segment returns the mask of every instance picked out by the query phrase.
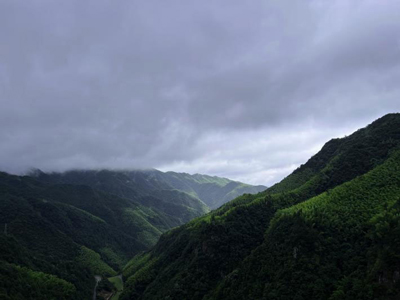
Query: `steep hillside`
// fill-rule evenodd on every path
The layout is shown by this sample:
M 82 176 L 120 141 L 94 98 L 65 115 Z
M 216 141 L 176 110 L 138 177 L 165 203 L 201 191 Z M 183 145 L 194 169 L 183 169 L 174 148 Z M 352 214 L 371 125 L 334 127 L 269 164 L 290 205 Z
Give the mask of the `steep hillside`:
M 112 276 L 126 264 L 129 258 L 140 252 L 147 250 L 156 243 L 161 234 L 167 230 L 185 223 L 208 212 L 209 208 L 200 199 L 199 195 L 191 190 L 170 185 L 171 175 L 154 170 L 144 171 L 75 171 L 47 174 L 35 169 L 30 175 L 23 177 L 0 173 L 0 268 L 7 274 L 0 286 L 0 293 L 6 300 L 11 294 L 20 293 L 15 299 L 24 299 L 29 291 L 29 284 L 33 284 L 37 287 L 31 299 L 45 298 L 64 299 L 90 299 L 94 284 L 94 275 Z M 225 187 L 231 184 L 240 184 L 226 179 L 202 176 L 202 183 L 197 179 L 199 185 L 206 183 L 212 186 L 211 190 L 219 188 L 223 194 L 234 191 Z M 181 178 L 180 184 L 191 180 Z
M 38 298 L 59 299 L 63 298 L 54 297 L 58 292 L 50 288 L 47 295 L 47 281 L 54 282 L 58 288 L 66 288 L 68 292 L 66 298 L 90 299 L 94 285 L 94 275 L 114 275 L 134 254 L 147 249 L 155 243 L 163 231 L 181 224 L 207 211 L 206 206 L 196 199 L 180 192 L 168 193 L 165 198 L 172 203 L 161 206 L 155 201 L 154 208 L 149 203 L 145 206 L 126 198 L 96 190 L 86 185 L 53 183 L 28 176 L 22 177 L 0 173 L 0 266 L 12 276 L 0 285 L 0 293 L 9 296 L 19 289 L 23 290 L 29 279 L 42 291 L 36 294 Z M 21 280 L 20 286 L 10 285 L 11 278 Z
M 397 151 L 382 165 L 363 175 L 297 205 L 278 211 L 272 220 L 265 236 L 264 242 L 249 255 L 234 272 L 225 277 L 215 291 L 205 298 L 211 299 L 297 299 L 328 299 L 332 300 L 371 299 L 398 299 L 400 295 L 400 257 L 397 253 L 400 245 L 400 151 Z
M 400 114 L 390 114 L 347 137 L 330 141 L 313 157 L 281 182 L 262 193 L 242 196 L 203 217 L 194 220 L 165 234 L 151 251 L 135 257 L 125 268 L 126 288 L 121 299 L 333 299 L 389 299 L 396 296 L 399 291 L 399 258 L 395 252 L 399 239 L 389 239 L 390 234 L 398 234 L 399 227 L 397 222 L 400 154 L 396 152 L 400 143 Z
M 57 190 L 57 194 L 63 194 L 65 199 L 77 197 L 89 200 L 93 205 L 93 213 L 81 209 L 54 197 L 54 188 L 42 184 L 30 178 L 13 176 L 1 172 L 0 177 L 0 191 L 1 195 L 0 208 L 0 223 L 2 230 L 0 237 L 0 265 L 17 278 L 24 277 L 34 277 L 38 285 L 46 285 L 47 278 L 64 279 L 59 282 L 61 286 L 67 281 L 66 287 L 72 284 L 76 292 L 73 296 L 82 299 L 89 299 L 94 283 L 94 274 L 107 275 L 115 274 L 114 268 L 120 267 L 129 256 L 147 248 L 137 236 L 125 232 L 112 224 L 112 214 L 96 215 L 94 211 L 100 207 L 96 202 L 116 202 L 117 198 L 99 194 L 86 187 L 68 187 L 64 189 Z M 13 285 L 7 285 L 10 280 L 4 280 L 0 291 L 9 296 L 13 294 L 12 290 L 17 288 Z M 21 288 L 27 283 L 21 282 Z M 46 295 L 43 289 L 41 296 Z

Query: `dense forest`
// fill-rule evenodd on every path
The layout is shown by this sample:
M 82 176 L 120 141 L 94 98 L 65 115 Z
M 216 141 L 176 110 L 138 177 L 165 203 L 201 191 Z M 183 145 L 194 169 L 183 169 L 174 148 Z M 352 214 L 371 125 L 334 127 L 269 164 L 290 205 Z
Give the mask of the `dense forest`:
M 30 174 L 43 181 L 54 183 L 75 184 L 82 184 L 87 185 L 99 190 L 117 195 L 121 197 L 130 199 L 146 206 L 153 206 L 155 201 L 163 201 L 175 204 L 183 198 L 191 201 L 191 205 L 199 201 L 194 201 L 192 198 L 199 200 L 208 206 L 208 208 L 214 209 L 245 193 L 254 194 L 265 190 L 267 187 L 261 185 L 257 186 L 250 185 L 220 177 L 197 174 L 191 175 L 186 173 L 168 172 L 164 172 L 154 169 L 146 170 L 118 171 L 102 170 L 98 171 L 82 170 L 46 174 L 39 170 L 35 170 Z M 171 211 L 176 211 L 176 207 L 172 207 Z M 182 193 L 180 195 L 176 194 L 177 190 Z
M 213 199 L 213 193 L 229 194 L 241 189 L 251 192 L 262 188 L 231 181 L 223 178 L 175 173 L 163 173 L 157 170 L 141 171 L 77 171 L 47 174 L 35 169 L 27 176 L 16 176 L 0 172 L 0 299 L 91 299 L 95 282 L 94 276 L 99 275 L 105 278 L 115 276 L 134 255 L 146 250 L 155 244 L 162 233 L 172 228 L 183 224 L 208 212 L 210 208 L 201 199 L 206 194 L 205 200 Z M 103 279 L 100 288 L 109 288 Z M 210 193 L 202 193 L 208 189 Z
M 135 256 L 124 268 L 125 286 L 121 299 L 275 299 L 283 300 L 337 299 L 400 299 L 400 293 L 400 174 L 400 114 L 389 114 L 347 137 L 330 141 L 315 155 L 279 183 L 256 195 L 245 194 L 215 210 L 184 225 L 164 233 L 157 244 L 150 250 Z

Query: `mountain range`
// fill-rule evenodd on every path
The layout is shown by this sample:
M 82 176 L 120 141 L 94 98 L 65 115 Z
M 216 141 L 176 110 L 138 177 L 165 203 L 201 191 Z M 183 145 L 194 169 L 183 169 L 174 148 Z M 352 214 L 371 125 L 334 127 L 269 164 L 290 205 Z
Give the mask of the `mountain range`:
M 400 297 L 400 114 L 389 114 L 348 136 L 329 140 L 322 149 L 280 182 L 268 188 L 261 186 L 255 187 L 217 177 L 150 170 L 123 171 L 103 170 L 78 170 L 61 173 L 44 173 L 39 170 L 32 171 L 27 177 L 0 173 L 0 251 L 0 299 L 92 299 L 96 275 L 110 279 L 99 282 L 97 299 L 126 299 L 153 300 L 161 299 L 222 300 L 256 299 L 293 300 L 394 300 Z
M 197 174 L 193 175 L 169 172 L 164 173 L 153 169 L 140 171 L 78 170 L 61 173 L 45 173 L 39 170 L 33 170 L 26 176 L 17 176 L 0 172 L 0 299 L 89 299 L 92 295 L 95 274 L 105 277 L 115 276 L 131 257 L 140 252 L 147 250 L 154 245 L 162 233 L 172 228 L 183 224 L 210 211 L 210 207 L 214 207 L 232 199 L 239 193 L 253 193 L 267 188 L 262 186 L 252 186 L 222 178 Z

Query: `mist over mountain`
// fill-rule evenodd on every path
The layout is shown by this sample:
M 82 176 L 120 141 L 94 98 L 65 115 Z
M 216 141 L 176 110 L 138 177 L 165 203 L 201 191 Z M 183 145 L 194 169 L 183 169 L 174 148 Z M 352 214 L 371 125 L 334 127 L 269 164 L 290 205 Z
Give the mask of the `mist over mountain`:
M 389 114 L 344 138 L 332 139 L 317 153 L 283 180 L 267 189 L 213 176 L 149 170 L 122 171 L 104 170 L 77 170 L 60 173 L 44 173 L 38 169 L 23 177 L 0 172 L 0 240 L 1 296 L 5 299 L 90 299 L 95 289 L 98 300 L 116 296 L 122 299 L 311 299 L 347 300 L 370 299 L 397 299 L 400 294 L 400 259 L 396 253 L 399 246 L 400 140 L 400 114 Z M 103 279 L 95 284 L 95 277 Z
M 33 166 L 47 172 L 75 169 L 115 169 L 156 168 L 160 170 L 214 175 L 252 184 L 272 185 L 284 178 L 333 137 L 342 137 L 385 114 L 400 110 L 398 81 L 400 76 L 399 19 L 400 2 L 396 0 L 362 1 L 341 0 L 323 1 L 283 0 L 258 0 L 250 1 L 230 0 L 190 2 L 174 0 L 168 2 L 132 0 L 109 1 L 101 0 L 71 0 L 62 2 L 47 0 L 20 1 L 2 0 L 0 4 L 0 35 L 1 39 L 0 68 L 1 105 L 0 116 L 0 170 L 18 175 Z
M 0 0 L 0 300 L 368 300 L 400 300 L 400 20 L 400 0 L 250 0 L 187 1 L 111 0 Z
M 211 209 L 214 209 L 242 194 L 248 193 L 253 194 L 265 190 L 265 185 L 254 186 L 220 177 L 197 174 L 191 175 L 186 173 L 168 172 L 162 172 L 155 169 L 143 170 L 122 171 L 102 170 L 95 171 L 87 170 L 78 170 L 61 173 L 51 173 L 47 174 L 37 170 L 31 174 L 39 180 L 55 183 L 82 184 L 90 186 L 96 189 L 130 199 L 134 200 L 146 206 L 150 205 L 154 201 L 150 197 L 161 198 L 159 199 L 171 197 L 171 202 L 177 201 L 176 195 L 191 201 L 193 203 L 202 202 Z M 195 202 L 193 198 L 198 199 Z

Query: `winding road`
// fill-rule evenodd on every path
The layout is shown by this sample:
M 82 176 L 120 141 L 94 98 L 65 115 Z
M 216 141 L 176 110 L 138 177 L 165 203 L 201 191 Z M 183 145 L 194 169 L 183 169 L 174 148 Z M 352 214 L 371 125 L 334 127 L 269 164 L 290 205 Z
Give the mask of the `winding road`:
M 96 282 L 94 289 L 93 296 L 93 300 L 96 300 L 96 296 L 98 283 L 102 280 L 102 277 L 97 275 L 95 277 L 94 275 Z

